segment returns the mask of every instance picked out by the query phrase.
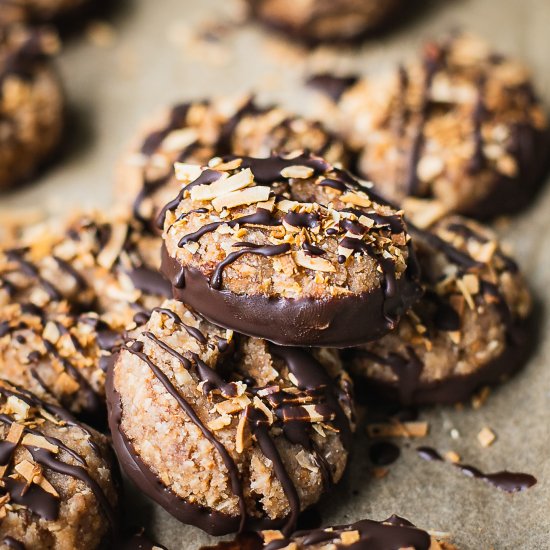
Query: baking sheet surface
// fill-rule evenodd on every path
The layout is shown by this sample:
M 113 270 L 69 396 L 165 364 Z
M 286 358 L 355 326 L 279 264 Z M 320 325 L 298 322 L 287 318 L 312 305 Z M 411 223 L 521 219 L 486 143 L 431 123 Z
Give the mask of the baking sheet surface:
M 492 41 L 499 50 L 519 56 L 531 66 L 540 95 L 548 106 L 550 99 L 550 61 L 549 54 L 550 4 L 547 0 L 460 0 L 420 1 L 427 6 L 407 24 L 402 24 L 393 32 L 367 42 L 359 51 L 318 50 L 310 56 L 251 25 L 231 26 L 234 9 L 230 2 L 215 0 L 122 0 L 107 18 L 115 34 L 109 28 L 69 38 L 59 62 L 70 103 L 72 133 L 65 156 L 34 185 L 0 198 L 0 217 L 12 216 L 18 210 L 38 207 L 54 213 L 85 206 L 107 207 L 111 204 L 113 165 L 140 122 L 166 103 L 207 96 L 257 91 L 261 100 L 276 100 L 304 114 L 311 110 L 311 94 L 303 91 L 302 80 L 309 70 L 331 67 L 368 73 L 412 54 L 424 38 L 457 27 L 472 30 Z M 485 405 L 478 409 L 437 408 L 420 414 L 429 424 L 429 436 L 420 440 L 400 441 L 401 456 L 382 480 L 372 477 L 363 428 L 358 436 L 348 474 L 332 496 L 319 505 L 325 524 L 349 522 L 366 517 L 381 520 L 396 512 L 422 527 L 452 534 L 452 540 L 463 549 L 544 549 L 550 547 L 550 432 L 548 425 L 550 406 L 550 337 L 541 342 L 526 369 L 507 384 L 493 392 Z M 548 309 L 550 280 L 550 186 L 529 211 L 501 226 L 500 231 L 514 247 L 517 257 L 542 305 Z M 442 451 L 455 450 L 464 460 L 486 471 L 508 470 L 532 473 L 538 478 L 537 486 L 514 496 L 462 475 L 448 464 L 422 462 L 415 450 L 418 445 L 430 445 Z M 197 549 L 215 541 L 194 527 L 181 525 L 160 508 L 139 497 L 136 518 L 145 523 L 157 541 L 172 549 Z M 199 29 L 209 29 L 214 22 L 223 26 L 215 31 L 223 39 L 209 43 L 195 39 Z M 490 448 L 482 448 L 475 437 L 483 427 L 490 427 L 498 437 Z M 548 315 L 542 311 L 540 333 L 550 335 Z M 130 487 L 127 500 L 136 506 L 136 498 Z

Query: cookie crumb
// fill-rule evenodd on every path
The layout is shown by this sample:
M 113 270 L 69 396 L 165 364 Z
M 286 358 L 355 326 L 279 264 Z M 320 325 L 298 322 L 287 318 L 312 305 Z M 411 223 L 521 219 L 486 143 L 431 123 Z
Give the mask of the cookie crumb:
M 477 438 L 482 447 L 488 447 L 492 445 L 496 439 L 496 435 L 489 427 L 485 427 L 478 433 Z

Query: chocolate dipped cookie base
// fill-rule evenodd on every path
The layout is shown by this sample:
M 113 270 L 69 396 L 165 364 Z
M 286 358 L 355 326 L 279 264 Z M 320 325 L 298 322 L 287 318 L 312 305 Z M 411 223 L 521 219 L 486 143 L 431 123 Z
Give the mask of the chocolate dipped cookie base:
M 229 291 L 215 289 L 209 284 L 209 280 L 196 269 L 182 267 L 176 259 L 170 257 L 163 245 L 161 271 L 172 284 L 174 298 L 200 310 L 202 315 L 214 324 L 254 337 L 264 338 L 278 344 L 296 346 L 304 345 L 324 347 L 342 347 L 343 341 L 346 347 L 377 339 L 396 326 L 396 321 L 419 297 L 419 287 L 405 276 L 397 282 L 397 291 L 392 298 L 384 297 L 383 289 L 379 288 L 363 296 L 333 298 L 329 300 L 308 298 L 296 299 L 267 297 L 262 295 L 249 295 L 245 299 Z

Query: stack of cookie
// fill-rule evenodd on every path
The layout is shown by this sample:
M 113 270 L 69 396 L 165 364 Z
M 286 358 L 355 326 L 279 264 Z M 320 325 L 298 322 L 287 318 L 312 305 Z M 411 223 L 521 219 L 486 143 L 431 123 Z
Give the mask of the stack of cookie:
M 334 97 L 333 130 L 275 107 L 259 107 L 253 99 L 199 101 L 175 106 L 148 125 L 119 165 L 117 192 L 124 213 L 82 214 L 47 231 L 39 227 L 16 247 L 0 251 L 0 392 L 1 544 L 9 548 L 96 548 L 101 544 L 123 547 L 117 514 L 118 477 L 105 443 L 106 415 L 119 463 L 136 485 L 178 519 L 217 536 L 243 530 L 262 531 L 261 547 L 274 549 L 375 548 L 451 549 L 397 516 L 380 523 L 367 520 L 348 526 L 296 533 L 298 516 L 342 478 L 353 445 L 356 422 L 351 374 L 360 382 L 360 392 L 409 405 L 464 401 L 476 389 L 516 370 L 525 360 L 531 338 L 532 298 L 516 263 L 504 252 L 492 230 L 456 213 L 473 213 L 493 197 L 510 193 L 503 205 L 517 199 L 513 185 L 528 174 L 532 190 L 543 171 L 542 153 L 548 131 L 545 118 L 526 81 L 504 59 L 491 56 L 467 39 L 455 37 L 417 66 L 398 72 L 401 93 L 390 94 L 380 85 L 385 111 L 355 92 L 367 86 L 353 77 Z M 459 189 L 464 176 L 478 194 L 446 200 L 445 189 Z M 443 147 L 445 125 L 461 127 L 460 138 Z M 351 174 L 357 166 L 378 183 L 374 185 Z M 335 86 L 343 81 L 327 76 L 316 81 Z M 336 113 L 354 112 L 352 129 L 348 117 Z

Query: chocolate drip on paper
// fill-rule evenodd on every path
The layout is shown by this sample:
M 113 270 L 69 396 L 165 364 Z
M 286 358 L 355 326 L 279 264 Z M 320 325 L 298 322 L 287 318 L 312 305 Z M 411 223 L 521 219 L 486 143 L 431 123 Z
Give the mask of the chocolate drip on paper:
M 509 493 L 519 492 L 528 489 L 537 483 L 537 479 L 530 474 L 510 472 L 506 470 L 493 473 L 485 473 L 473 466 L 461 463 L 452 463 L 453 466 L 457 468 L 465 475 L 472 478 L 481 479 L 499 489 Z M 440 461 L 445 462 L 440 453 L 434 449 L 429 447 L 419 447 L 417 451 L 420 457 L 428 461 Z
M 431 543 L 431 538 L 429 534 L 415 527 L 408 521 L 397 516 L 393 516 L 382 522 L 378 522 L 371 520 L 363 520 L 350 525 L 338 526 L 328 529 L 317 529 L 309 531 L 297 531 L 291 538 L 272 541 L 264 547 L 264 550 L 279 550 L 288 546 L 293 540 L 300 541 L 300 545 L 306 548 L 315 545 L 333 543 L 340 549 L 341 535 L 346 532 L 357 531 L 360 539 L 348 547 L 354 550 L 399 550 L 405 548 L 413 548 L 417 550 L 429 550 Z

